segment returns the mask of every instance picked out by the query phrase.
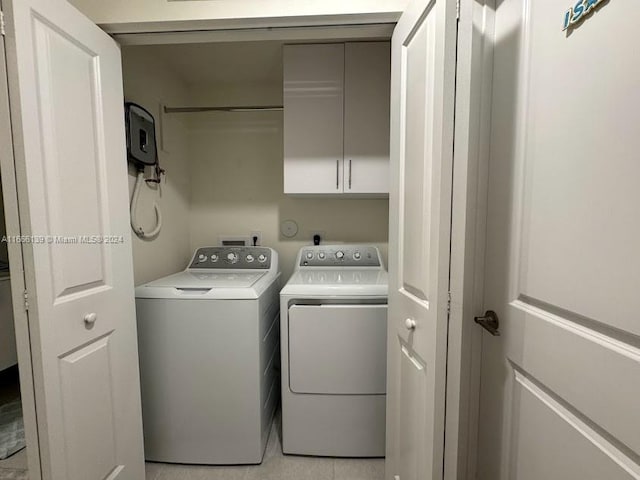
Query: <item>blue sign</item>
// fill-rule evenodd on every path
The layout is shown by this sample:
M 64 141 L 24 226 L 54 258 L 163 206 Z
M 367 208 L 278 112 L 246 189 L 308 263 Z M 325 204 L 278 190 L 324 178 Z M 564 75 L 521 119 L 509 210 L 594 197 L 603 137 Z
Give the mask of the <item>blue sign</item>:
M 568 28 L 577 24 L 583 20 L 590 12 L 605 0 L 579 0 L 575 5 L 568 10 L 565 14 L 563 26 L 563 31 L 568 29 Z

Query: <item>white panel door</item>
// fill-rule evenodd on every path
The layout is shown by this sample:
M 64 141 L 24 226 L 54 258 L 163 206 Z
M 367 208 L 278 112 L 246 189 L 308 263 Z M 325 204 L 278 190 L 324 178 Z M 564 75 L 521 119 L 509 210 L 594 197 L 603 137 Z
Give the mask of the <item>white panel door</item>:
M 496 311 L 501 322 L 499 338 L 483 333 L 478 479 L 487 480 L 597 480 L 640 479 L 640 220 L 640 132 L 640 65 L 637 52 L 640 11 L 636 0 L 605 2 L 579 26 L 565 32 L 561 29 L 569 5 L 555 0 L 503 0 L 496 9 L 496 27 L 485 293 L 485 307 Z
M 23 252 L 29 307 L 29 322 L 43 478 L 53 480 L 144 479 L 144 468 L 130 232 L 128 224 L 128 197 L 120 51 L 116 43 L 64 0 L 5 0 L 6 46 L 22 235 L 43 236 L 44 242 L 24 245 Z
M 320 45 L 285 45 L 283 49 L 284 79 L 284 192 L 289 194 L 342 193 L 343 184 L 344 58 L 344 44 L 324 44 Z
M 344 155 L 344 193 L 389 194 L 389 129 L 390 47 L 389 42 L 356 42 L 345 44 Z
M 392 42 L 391 126 L 390 260 L 388 357 L 387 454 L 386 478 L 405 480 L 441 479 L 443 473 L 444 416 L 447 333 L 453 138 L 454 82 L 457 23 L 455 0 L 418 0 L 411 2 L 394 31 Z

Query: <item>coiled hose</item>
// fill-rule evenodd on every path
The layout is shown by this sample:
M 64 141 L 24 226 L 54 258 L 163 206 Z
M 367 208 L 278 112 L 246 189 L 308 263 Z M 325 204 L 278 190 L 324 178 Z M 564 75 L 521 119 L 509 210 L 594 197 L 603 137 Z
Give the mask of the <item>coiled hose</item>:
M 156 216 L 156 226 L 151 232 L 145 232 L 142 227 L 138 225 L 137 216 L 137 211 L 138 203 L 141 187 L 145 183 L 144 176 L 144 170 L 139 170 L 134 188 L 130 207 L 131 227 L 138 237 L 144 239 L 148 239 L 156 236 L 160 231 L 162 227 L 162 215 L 157 202 L 154 202 L 154 208 Z

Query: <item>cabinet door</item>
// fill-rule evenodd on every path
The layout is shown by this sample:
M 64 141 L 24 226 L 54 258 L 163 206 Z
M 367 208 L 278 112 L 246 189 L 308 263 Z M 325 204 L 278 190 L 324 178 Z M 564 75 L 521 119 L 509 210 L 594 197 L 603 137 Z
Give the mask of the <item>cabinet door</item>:
M 287 45 L 283 47 L 284 63 L 284 192 L 290 194 L 343 193 L 343 146 L 344 44 L 323 44 L 321 45 Z
M 344 176 L 344 192 L 352 193 L 389 194 L 389 148 L 390 62 L 390 44 L 385 42 L 346 43 L 345 50 Z

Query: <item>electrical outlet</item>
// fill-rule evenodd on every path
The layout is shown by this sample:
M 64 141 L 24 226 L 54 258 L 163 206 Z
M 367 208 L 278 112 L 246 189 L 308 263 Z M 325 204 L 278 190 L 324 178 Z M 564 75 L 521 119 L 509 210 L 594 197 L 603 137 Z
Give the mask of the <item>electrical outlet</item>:
M 262 244 L 262 239 L 261 232 L 259 231 L 253 231 L 251 232 L 250 233 L 250 245 L 254 245 L 254 237 L 256 240 L 255 245 L 257 246 L 261 246 Z

